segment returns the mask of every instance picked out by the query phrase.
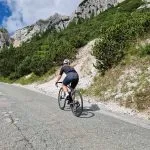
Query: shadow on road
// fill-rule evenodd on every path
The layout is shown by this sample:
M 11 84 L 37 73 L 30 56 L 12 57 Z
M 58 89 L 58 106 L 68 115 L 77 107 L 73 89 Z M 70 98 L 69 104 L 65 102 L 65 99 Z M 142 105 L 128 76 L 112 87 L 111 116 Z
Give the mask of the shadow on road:
M 83 109 L 82 116 L 81 114 L 80 118 L 91 118 L 95 116 L 94 111 L 96 111 L 100 110 L 99 106 L 97 104 L 93 104 L 90 106 L 84 107 Z M 70 107 L 71 106 L 67 105 L 64 110 L 65 111 L 71 111 Z
M 100 110 L 100 109 L 97 104 L 93 104 L 89 107 L 85 107 L 83 108 L 83 112 L 81 116 L 79 117 L 82 118 L 91 118 L 95 116 L 96 115 L 92 112 L 96 111 Z
M 70 107 L 71 106 L 67 105 L 64 110 L 65 111 L 71 111 Z

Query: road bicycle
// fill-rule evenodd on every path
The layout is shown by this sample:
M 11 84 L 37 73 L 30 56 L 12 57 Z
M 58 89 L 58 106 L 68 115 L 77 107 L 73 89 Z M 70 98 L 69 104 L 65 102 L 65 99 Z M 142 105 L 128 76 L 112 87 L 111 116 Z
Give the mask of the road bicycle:
M 58 94 L 58 101 L 59 107 L 61 110 L 65 110 L 64 109 L 66 106 L 66 104 L 70 105 L 71 110 L 74 115 L 78 117 L 82 114 L 83 110 L 83 99 L 81 94 L 79 90 L 73 89 L 72 89 L 70 85 L 66 86 L 68 87 L 69 95 L 65 100 L 64 96 L 65 98 L 65 94 L 62 87 L 61 86 Z M 62 84 L 62 82 L 58 82 L 56 83 Z

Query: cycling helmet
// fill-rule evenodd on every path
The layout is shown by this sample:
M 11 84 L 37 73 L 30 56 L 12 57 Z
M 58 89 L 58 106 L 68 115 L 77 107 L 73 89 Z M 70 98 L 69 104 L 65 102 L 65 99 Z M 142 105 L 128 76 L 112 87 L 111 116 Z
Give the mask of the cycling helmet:
M 65 59 L 63 62 L 63 64 L 70 64 L 70 60 L 69 59 Z

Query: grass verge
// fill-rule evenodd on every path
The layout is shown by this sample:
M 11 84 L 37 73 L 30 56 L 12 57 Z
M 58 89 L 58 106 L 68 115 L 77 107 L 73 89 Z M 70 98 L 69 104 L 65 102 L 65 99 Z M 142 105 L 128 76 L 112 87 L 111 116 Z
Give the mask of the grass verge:
M 150 92 L 149 94 L 150 88 L 150 63 L 149 44 L 147 44 L 143 46 L 131 45 L 128 50 L 128 53 L 123 61 L 118 65 L 106 71 L 105 75 L 97 75 L 94 80 L 94 82 L 91 86 L 91 87 L 86 90 L 84 90 L 84 94 L 88 95 L 89 96 L 96 96 L 101 101 L 111 101 L 119 103 L 122 106 L 134 109 L 139 111 L 143 111 L 150 110 Z

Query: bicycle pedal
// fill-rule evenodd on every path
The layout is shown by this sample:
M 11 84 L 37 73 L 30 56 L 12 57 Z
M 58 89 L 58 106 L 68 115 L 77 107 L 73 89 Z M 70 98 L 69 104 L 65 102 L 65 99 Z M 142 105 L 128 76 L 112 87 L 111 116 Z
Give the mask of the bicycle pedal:
M 76 102 L 75 103 L 76 108 L 80 107 L 80 103 L 78 101 Z
M 69 106 L 70 102 L 69 99 L 67 103 Z
M 73 103 L 70 103 L 70 107 L 74 108 L 73 107 Z
M 69 95 L 66 99 L 67 100 L 69 101 L 70 99 Z
M 69 98 L 68 103 L 69 104 L 73 104 L 72 100 L 71 102 Z
M 64 99 L 64 97 L 62 96 L 60 96 L 60 99 Z

